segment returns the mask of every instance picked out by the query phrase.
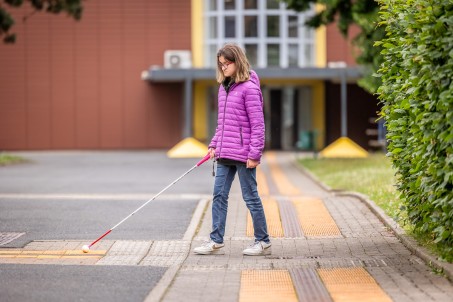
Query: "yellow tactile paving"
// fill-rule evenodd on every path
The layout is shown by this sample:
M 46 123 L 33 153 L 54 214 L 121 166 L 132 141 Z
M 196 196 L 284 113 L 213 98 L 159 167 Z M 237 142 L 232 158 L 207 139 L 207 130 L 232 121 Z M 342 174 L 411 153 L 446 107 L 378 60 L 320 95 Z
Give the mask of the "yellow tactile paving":
M 239 297 L 239 302 L 272 301 L 283 301 L 287 302 L 298 301 L 296 292 L 289 272 L 285 270 L 246 270 L 241 272 L 241 281 Z
M 300 190 L 296 187 L 293 184 L 286 176 L 285 174 L 277 164 L 276 155 L 274 152 L 265 152 L 265 158 L 270 168 L 271 174 L 274 181 L 280 193 L 283 195 L 293 196 L 302 194 Z
M 19 250 L 0 250 L 0 255 L 5 254 L 17 253 L 21 253 L 23 251 Z
M 77 258 L 81 259 L 86 258 L 92 258 L 94 257 L 101 258 L 106 255 L 107 250 L 93 250 L 88 253 L 84 253 L 80 250 L 0 250 L 0 258 L 26 258 L 49 259 L 56 259 Z
M 57 255 L 61 255 L 65 254 L 66 251 L 64 250 L 46 250 L 42 253 L 45 254 Z M 40 251 L 36 251 L 34 252 L 38 252 Z
M 104 250 L 91 250 L 87 253 L 85 253 L 81 250 L 66 250 L 64 254 L 67 255 L 105 255 L 106 253 L 106 251 Z
M 341 236 L 341 233 L 337 225 L 322 201 L 318 198 L 302 197 L 297 198 L 293 198 L 292 201 L 296 210 L 302 230 L 306 237 L 334 237 Z
M 256 174 L 258 187 L 258 191 L 260 195 L 261 196 L 265 196 L 270 194 L 270 193 L 267 181 L 265 176 L 263 172 L 260 167 L 261 166 L 258 166 L 256 172 L 257 172 Z
M 268 197 L 262 197 L 262 202 L 266 218 L 266 221 L 268 230 L 268 234 L 272 237 L 284 237 L 284 235 L 278 204 L 275 199 Z M 253 224 L 250 212 L 248 212 L 247 219 L 247 236 L 252 237 L 254 236 L 254 231 Z
M 358 268 L 344 268 L 322 269 L 318 269 L 318 273 L 330 294 L 334 302 L 360 302 L 364 301 L 375 302 L 391 302 L 392 300 L 382 289 L 368 272 L 364 268 L 360 267 Z

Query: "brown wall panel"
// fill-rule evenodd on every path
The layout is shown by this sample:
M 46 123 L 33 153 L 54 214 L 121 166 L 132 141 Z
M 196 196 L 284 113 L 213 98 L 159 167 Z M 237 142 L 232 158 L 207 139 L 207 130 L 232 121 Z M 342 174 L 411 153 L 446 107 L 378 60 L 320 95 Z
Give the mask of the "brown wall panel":
M 124 129 L 124 122 L 123 93 L 124 87 L 123 76 L 123 59 L 122 24 L 121 20 L 122 16 L 122 0 L 114 0 L 103 3 L 99 16 L 99 40 L 100 54 L 99 59 L 100 71 L 100 83 L 99 88 L 100 92 L 99 99 L 102 110 L 100 114 L 100 135 L 101 139 L 100 144 L 101 148 L 123 148 L 125 134 Z
M 25 58 L 27 65 L 25 79 L 26 83 L 27 113 L 27 120 L 28 146 L 40 149 L 46 149 L 51 148 L 51 124 L 50 79 L 50 64 L 51 60 L 50 49 L 50 38 L 49 34 L 50 24 L 49 15 L 37 14 L 27 20 L 25 24 L 25 32 L 23 36 L 27 43 Z
M 162 84 L 156 85 L 151 84 L 149 88 L 150 94 L 153 101 L 149 102 L 150 110 L 152 112 L 162 112 L 158 115 L 153 115 L 149 117 L 149 142 L 160 142 L 156 147 L 161 148 L 168 146 L 172 146 L 177 143 L 182 136 L 183 114 L 182 110 L 183 98 L 183 84 Z
M 51 96 L 50 94 L 51 104 L 51 147 L 54 149 L 66 149 L 75 146 L 75 117 L 74 113 L 75 105 L 75 84 L 73 80 L 75 67 L 75 54 L 74 45 L 75 31 L 73 26 L 67 26 L 68 20 L 65 16 L 56 16 L 50 19 L 50 25 L 52 29 L 52 38 L 50 41 L 51 64 L 50 69 Z
M 99 147 L 99 118 L 100 112 L 98 87 L 99 89 L 98 46 L 98 32 L 97 23 L 98 9 L 96 3 L 91 1 L 84 3 L 85 8 L 82 22 L 75 27 L 75 88 L 76 110 L 75 114 L 76 122 L 76 148 L 89 149 L 95 149 Z
M 347 38 L 344 37 L 340 32 L 336 23 L 331 24 L 326 26 L 326 30 L 327 62 L 331 62 L 342 61 L 346 62 L 348 66 L 353 66 L 357 65 L 355 62 L 355 58 L 357 50 L 353 47 L 352 43 L 352 39 L 360 32 L 358 26 L 351 26 Z
M 137 0 L 127 1 L 118 0 L 104 1 L 84 1 L 84 13 L 81 21 L 77 22 L 64 15 L 52 15 L 44 13 L 36 13 L 23 24 L 22 17 L 32 11 L 26 3 L 22 8 L 12 11 L 17 21 L 14 30 L 18 35 L 16 45 L 0 45 L 0 96 L 0 149 L 110 149 L 133 148 L 169 148 L 182 139 L 182 83 L 152 85 L 140 79 L 140 73 L 151 65 L 163 65 L 163 51 L 170 49 L 190 49 L 191 42 L 190 11 L 190 1 L 182 0 L 160 1 Z
M 12 146 L 9 148 L 22 148 L 27 145 L 27 107 L 25 89 L 25 83 L 23 80 L 26 68 L 24 57 L 25 57 L 25 44 L 23 40 L 13 45 L 6 45 L 0 48 L 0 140 L 0 151 L 5 146 Z M 24 25 L 19 21 L 13 31 L 19 35 L 24 35 Z M 20 17 L 17 11 L 13 11 L 14 17 Z
M 147 144 L 147 115 L 145 109 L 149 100 L 146 97 L 147 89 L 147 84 L 140 80 L 140 74 L 147 67 L 144 36 L 146 32 L 145 28 L 146 20 L 146 10 L 143 9 L 148 1 L 138 1 L 132 5 L 125 8 L 124 21 L 124 59 L 123 63 L 124 69 L 124 74 L 128 76 L 124 78 L 125 90 L 124 89 L 125 114 L 125 132 L 129 134 L 125 138 L 124 144 L 126 148 L 144 148 Z

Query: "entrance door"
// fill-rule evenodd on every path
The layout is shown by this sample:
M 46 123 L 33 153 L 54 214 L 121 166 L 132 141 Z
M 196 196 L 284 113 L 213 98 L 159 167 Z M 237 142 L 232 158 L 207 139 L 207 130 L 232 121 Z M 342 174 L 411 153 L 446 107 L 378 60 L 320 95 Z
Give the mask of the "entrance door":
M 279 89 L 271 89 L 269 93 L 270 95 L 270 112 L 267 113 L 267 117 L 270 117 L 269 130 L 270 130 L 269 145 L 270 149 L 276 149 L 280 150 L 282 146 L 281 145 L 282 139 L 281 141 L 282 111 L 282 91 Z
M 267 91 L 264 91 L 265 101 L 266 138 L 266 148 L 276 150 L 290 150 L 294 149 L 301 133 L 312 130 L 311 109 L 311 104 L 312 100 L 311 89 L 309 86 L 304 86 L 296 87 L 288 86 L 281 88 L 266 88 Z

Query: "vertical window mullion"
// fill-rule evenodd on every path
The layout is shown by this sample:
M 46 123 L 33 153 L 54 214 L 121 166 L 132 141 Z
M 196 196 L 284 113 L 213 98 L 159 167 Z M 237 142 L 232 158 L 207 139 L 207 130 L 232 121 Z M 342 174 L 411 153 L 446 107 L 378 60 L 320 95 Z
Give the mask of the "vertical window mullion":
M 266 32 L 265 32 L 267 27 L 266 16 L 266 0 L 259 0 L 258 5 L 258 61 L 258 67 L 263 68 L 265 68 L 267 65 L 266 36 Z
M 298 51 L 298 55 L 299 67 L 303 67 L 307 66 L 305 59 L 304 50 L 304 46 L 306 42 L 305 31 L 306 30 L 298 30 L 298 44 L 299 46 Z M 298 24 L 305 24 L 305 20 L 306 19 L 302 17 L 302 14 L 298 14 Z M 304 26 L 305 27 L 307 25 L 304 25 Z
M 237 26 L 236 33 L 236 37 L 239 45 L 243 48 L 244 48 L 244 11 L 245 13 L 244 4 L 244 0 L 236 0 L 236 22 Z
M 284 68 L 288 67 L 288 26 L 286 10 L 284 10 L 281 5 L 280 12 L 280 31 L 279 29 L 280 35 L 280 62 L 279 66 Z
M 217 48 L 220 48 L 224 43 L 225 39 L 224 34 L 225 33 L 224 22 L 225 15 L 224 14 L 224 1 L 222 0 L 217 0 L 217 8 L 218 6 L 217 15 L 218 33 L 217 38 L 218 36 L 217 43 Z

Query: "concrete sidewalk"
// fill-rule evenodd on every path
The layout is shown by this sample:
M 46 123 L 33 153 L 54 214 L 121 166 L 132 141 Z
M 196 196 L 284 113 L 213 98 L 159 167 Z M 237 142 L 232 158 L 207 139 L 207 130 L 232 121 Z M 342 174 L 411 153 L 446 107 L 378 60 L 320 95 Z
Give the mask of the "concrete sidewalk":
M 277 154 L 267 153 L 258 172 L 259 187 L 265 209 L 272 242 L 272 255 L 255 257 L 242 256 L 242 250 L 253 241 L 250 220 L 236 180 L 230 195 L 225 242 L 225 255 L 195 255 L 192 250 L 209 237 L 211 216 L 209 204 L 196 235 L 184 261 L 171 267 L 156 288 L 151 292 L 146 301 L 249 301 L 368 301 L 452 301 L 453 285 L 445 277 L 435 274 L 425 262 L 409 250 L 378 218 L 360 198 L 353 196 L 335 196 L 294 166 L 294 155 L 282 153 Z
M 171 201 L 178 205 L 183 201 L 185 212 L 194 207 L 190 223 L 184 225 L 185 233 L 172 239 L 155 237 L 144 240 L 126 240 L 128 235 L 115 240 L 111 237 L 101 241 L 86 255 L 79 250 L 88 240 L 35 240 L 20 248 L 0 248 L 0 263 L 8 267 L 19 264 L 33 265 L 37 264 L 64 265 L 113 272 L 144 268 L 154 272 L 157 285 L 146 278 L 141 289 L 146 301 L 398 301 L 453 301 L 453 284 L 444 276 L 436 274 L 426 263 L 431 261 L 438 267 L 444 265 L 451 272 L 452 264 L 442 264 L 411 242 L 385 214 L 362 196 L 355 194 L 334 194 L 296 167 L 294 153 L 279 153 L 267 152 L 256 173 L 272 243 L 272 255 L 253 257 L 242 255 L 242 250 L 253 242 L 253 228 L 236 179 L 230 194 L 225 243 L 225 255 L 194 255 L 193 248 L 209 238 L 211 227 L 211 202 L 212 179 L 208 177 L 212 168 L 210 162 L 202 166 L 198 172 L 202 177 L 188 177 L 159 199 Z M 70 202 L 72 200 L 96 200 L 100 204 L 112 199 L 143 200 L 160 190 L 194 163 L 194 159 L 168 160 L 163 152 L 139 152 L 53 153 L 40 152 L 27 155 L 40 163 L 3 170 L 1 197 L 11 201 L 25 199 L 52 199 Z M 160 207 L 155 215 L 168 216 Z M 120 281 L 134 283 L 134 278 Z M 144 226 L 142 232 L 148 232 Z

